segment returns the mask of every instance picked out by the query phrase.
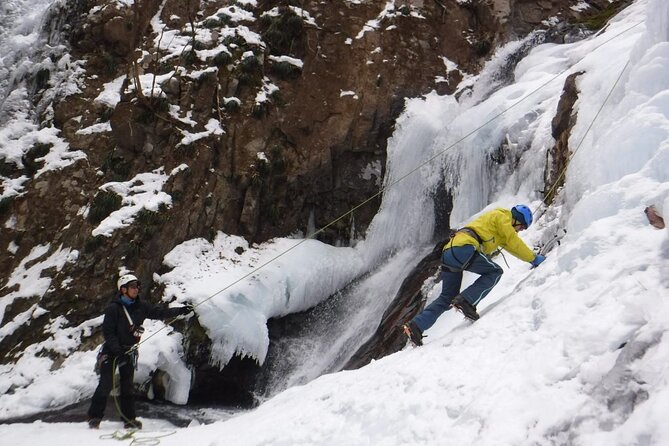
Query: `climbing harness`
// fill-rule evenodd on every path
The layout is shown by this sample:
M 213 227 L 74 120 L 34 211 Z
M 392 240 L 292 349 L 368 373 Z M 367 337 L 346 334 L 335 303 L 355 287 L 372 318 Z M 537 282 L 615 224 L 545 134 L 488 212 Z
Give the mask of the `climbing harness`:
M 463 233 L 469 235 L 476 240 L 480 247 L 484 242 L 475 230 L 471 228 L 467 227 L 463 227 L 463 228 L 456 230 L 456 235 L 458 232 Z
M 483 241 L 475 230 L 468 227 L 464 227 L 450 232 L 450 246 L 451 247 L 447 248 L 452 250 L 453 246 L 453 241 L 457 233 L 464 233 L 470 236 L 476 240 L 480 248 L 483 244 Z M 476 250 L 466 261 L 462 261 L 456 256 L 454 251 L 451 251 L 451 253 L 457 262 L 460 263 L 461 267 L 457 268 L 442 263 L 441 267 L 447 271 L 459 273 L 467 269 L 473 260 L 476 253 Z M 445 245 L 448 246 L 448 241 Z

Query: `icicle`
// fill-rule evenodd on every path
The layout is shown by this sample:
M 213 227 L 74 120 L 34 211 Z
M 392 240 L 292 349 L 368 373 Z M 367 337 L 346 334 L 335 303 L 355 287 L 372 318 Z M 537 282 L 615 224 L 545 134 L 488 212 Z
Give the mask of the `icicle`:
M 315 224 L 315 219 L 314 212 L 313 208 L 312 208 L 309 215 L 306 232 L 306 238 L 311 238 L 316 231 Z

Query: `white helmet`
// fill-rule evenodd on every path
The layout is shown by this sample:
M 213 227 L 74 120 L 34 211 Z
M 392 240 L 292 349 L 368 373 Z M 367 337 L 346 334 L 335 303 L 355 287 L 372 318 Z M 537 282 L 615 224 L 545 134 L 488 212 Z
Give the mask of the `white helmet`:
M 123 286 L 124 286 L 133 281 L 138 281 L 138 279 L 135 275 L 131 274 L 124 274 L 118 279 L 117 284 L 117 288 L 119 289 Z

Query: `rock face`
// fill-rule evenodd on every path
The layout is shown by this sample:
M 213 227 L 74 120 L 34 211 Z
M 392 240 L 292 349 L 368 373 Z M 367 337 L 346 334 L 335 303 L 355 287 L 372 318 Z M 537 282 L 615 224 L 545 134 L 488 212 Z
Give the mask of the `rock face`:
M 136 0 L 131 7 L 111 0 L 78 0 L 53 13 L 47 25 L 63 31 L 71 58 L 55 54 L 47 68 L 28 74 L 37 121 L 87 158 L 65 168 L 35 175 L 54 146 L 35 144 L 19 163 L 0 158 L 0 177 L 14 182 L 25 176 L 23 193 L 0 200 L 0 215 L 5 226 L 0 234 L 0 298 L 18 290 L 20 285 L 7 286 L 12 276 L 61 248 L 75 250 L 79 255 L 39 274 L 52 279 L 42 295 L 13 297 L 5 307 L 2 322 L 28 317 L 30 324 L 19 325 L 0 340 L 0 362 L 11 362 L 22 349 L 49 336 L 41 330 L 60 314 L 66 316 L 66 326 L 74 327 L 99 315 L 112 294 L 119 268 L 133 269 L 150 291 L 153 273 L 161 271 L 163 256 L 180 242 L 197 237 L 212 238 L 218 230 L 257 242 L 306 230 L 310 219 L 320 228 L 377 192 L 383 179 L 387 140 L 406 99 L 436 90 L 440 94 L 453 94 L 464 75 L 476 74 L 494 49 L 510 39 L 553 24 L 552 16 L 562 24 L 576 21 L 609 4 L 608 0 L 591 1 L 590 11 L 574 11 L 570 0 L 515 1 L 397 0 L 389 10 L 387 0 L 321 2 L 317 1 L 232 1 Z M 106 236 L 92 234 L 100 221 L 121 205 L 111 192 L 100 189 L 105 183 L 125 181 L 160 168 L 170 175 L 162 190 L 171 196 L 171 203 L 154 210 L 144 209 L 134 222 Z M 355 220 L 356 237 L 364 234 L 381 201 L 375 199 L 318 236 L 326 243 L 349 244 L 351 224 Z M 75 60 L 83 61 L 77 90 L 49 97 L 59 70 L 70 69 Z M 203 357 L 190 352 L 205 376 L 211 372 Z M 89 347 L 101 339 L 96 331 L 81 340 Z M 37 245 L 49 248 L 41 257 L 27 259 Z M 390 324 L 406 315 L 393 308 L 386 319 Z M 363 353 L 350 364 L 359 365 L 376 354 Z M 102 93 L 114 93 L 116 100 L 107 100 Z
M 544 182 L 548 187 L 544 200 L 549 205 L 555 196 L 560 186 L 564 184 L 564 174 L 572 153 L 569 144 L 569 138 L 571 134 L 571 130 L 576 122 L 576 117 L 574 114 L 574 106 L 578 98 L 578 90 L 576 84 L 578 77 L 583 73 L 579 72 L 571 75 L 566 79 L 564 84 L 563 93 L 558 104 L 558 109 L 556 114 L 552 121 L 552 135 L 556 142 L 554 146 L 549 150 L 548 155 L 547 167 L 545 171 Z

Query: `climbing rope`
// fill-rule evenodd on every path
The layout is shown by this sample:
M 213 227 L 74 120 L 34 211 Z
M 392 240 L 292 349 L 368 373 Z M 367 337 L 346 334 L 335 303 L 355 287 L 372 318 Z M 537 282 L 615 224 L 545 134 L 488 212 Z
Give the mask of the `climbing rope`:
M 117 376 L 116 372 L 117 368 L 117 357 L 114 357 L 112 361 L 112 398 L 114 402 L 115 407 L 118 413 L 124 422 L 130 422 L 133 420 L 128 419 L 123 413 L 120 407 L 119 401 L 114 389 L 118 389 L 120 393 L 120 386 L 118 386 Z M 119 369 L 119 375 L 120 373 L 120 367 Z
M 196 308 L 251 276 L 268 265 L 279 259 L 309 240 L 314 238 L 323 232 L 381 195 L 386 191 L 443 155 L 456 146 L 519 105 L 557 79 L 572 69 L 572 67 L 584 60 L 588 56 L 584 56 L 515 102 L 457 140 L 393 181 L 382 187 L 374 194 L 327 224 L 252 270 L 199 302 L 193 304 L 193 308 Z M 575 155 L 610 96 L 629 63 L 629 59 L 608 95 L 597 113 L 570 159 Z M 595 47 L 590 52 L 595 51 L 615 39 L 644 23 L 641 21 L 612 36 Z M 173 324 L 180 317 L 176 317 L 141 341 L 137 346 L 147 341 L 164 329 Z M 566 166 L 560 174 L 559 179 L 566 172 Z M 557 185 L 557 180 L 553 187 Z
M 123 441 L 131 439 L 129 446 L 156 446 L 160 443 L 160 439 L 169 436 L 174 435 L 177 431 L 170 431 L 161 435 L 154 435 L 137 437 L 134 435 L 139 432 L 136 430 L 129 430 L 127 431 L 116 431 L 110 434 L 104 434 L 99 436 L 100 439 L 105 440 L 113 439 L 114 440 Z

